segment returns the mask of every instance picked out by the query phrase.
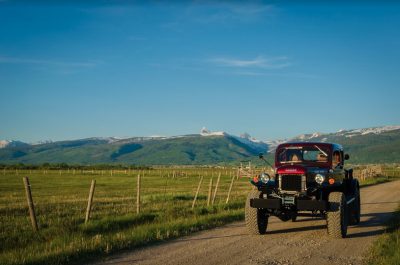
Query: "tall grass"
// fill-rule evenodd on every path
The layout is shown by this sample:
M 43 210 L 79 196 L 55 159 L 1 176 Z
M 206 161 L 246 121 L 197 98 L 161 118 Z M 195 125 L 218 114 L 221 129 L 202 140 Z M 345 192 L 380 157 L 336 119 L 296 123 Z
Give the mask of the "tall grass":
M 400 265 L 400 205 L 393 217 L 389 221 L 385 232 L 375 243 L 371 249 L 369 257 L 366 263 L 369 265 Z
M 247 180 L 242 178 L 235 181 L 229 205 L 225 203 L 231 177 L 236 174 L 236 170 L 228 170 L 203 168 L 172 169 L 120 172 L 107 173 L 98 171 L 82 174 L 50 171 L 46 174 L 42 171 L 18 171 L 10 171 L 0 175 L 0 264 L 62 264 L 79 263 L 104 256 L 122 249 L 132 248 L 158 241 L 170 239 L 237 220 L 243 219 L 243 207 L 245 196 L 250 187 Z M 33 232 L 30 223 L 22 178 L 29 175 L 39 227 L 39 233 Z M 216 180 L 218 173 L 222 174 L 215 205 L 206 207 L 208 184 L 212 176 Z M 97 179 L 92 214 L 89 223 L 84 223 L 85 212 L 91 179 Z M 139 173 L 143 174 L 141 188 L 141 213 L 136 215 L 136 177 Z M 192 211 L 191 206 L 199 179 L 199 175 L 205 176 L 195 207 Z

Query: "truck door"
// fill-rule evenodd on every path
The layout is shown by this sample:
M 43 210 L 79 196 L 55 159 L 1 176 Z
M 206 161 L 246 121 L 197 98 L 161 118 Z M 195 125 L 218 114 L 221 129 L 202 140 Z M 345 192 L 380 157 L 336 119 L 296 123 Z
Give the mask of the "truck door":
M 340 150 L 335 150 L 333 153 L 332 159 L 332 163 L 333 175 L 336 181 L 342 181 L 345 177 L 345 171 L 343 165 L 343 157 L 342 152 L 338 151 Z

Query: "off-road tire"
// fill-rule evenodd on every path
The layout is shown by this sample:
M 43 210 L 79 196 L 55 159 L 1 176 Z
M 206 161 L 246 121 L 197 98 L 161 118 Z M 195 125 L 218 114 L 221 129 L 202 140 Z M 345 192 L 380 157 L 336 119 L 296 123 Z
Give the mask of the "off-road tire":
M 255 189 L 250 191 L 247 197 L 246 203 L 245 206 L 245 218 L 246 226 L 250 234 L 256 235 L 265 234 L 267 229 L 268 221 L 268 217 L 269 217 L 265 209 L 261 209 L 253 208 L 250 205 L 250 199 L 255 198 L 260 198 L 261 194 L 261 192 Z
M 329 195 L 329 205 L 330 209 L 327 213 L 327 225 L 328 235 L 333 238 L 342 238 L 346 237 L 347 231 L 347 224 L 348 220 L 346 199 L 345 195 L 341 192 L 331 192 Z
M 349 218 L 349 224 L 354 225 L 359 224 L 360 222 L 361 211 L 360 194 L 359 188 L 357 187 L 354 194 L 355 198 L 354 202 L 352 203 L 351 212 Z
M 296 222 L 297 218 L 297 213 L 293 213 L 291 217 L 291 221 L 294 222 Z

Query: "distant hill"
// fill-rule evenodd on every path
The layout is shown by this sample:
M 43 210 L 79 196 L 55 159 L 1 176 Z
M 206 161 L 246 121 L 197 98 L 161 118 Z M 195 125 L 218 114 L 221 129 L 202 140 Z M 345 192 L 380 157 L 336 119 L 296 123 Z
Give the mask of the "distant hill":
M 333 142 L 341 144 L 345 147 L 346 153 L 350 154 L 352 163 L 387 163 L 400 162 L 400 126 L 388 126 L 353 130 L 343 130 L 333 133 L 317 133 L 300 135 L 290 139 L 269 141 L 264 142 L 256 140 L 245 134 L 239 137 L 223 132 L 210 132 L 205 129 L 199 134 L 170 137 L 137 137 L 121 139 L 113 137 L 105 138 L 92 138 L 75 140 L 29 144 L 16 141 L 1 141 L 2 143 L 11 142 L 16 144 L 5 144 L 0 150 L 0 163 L 10 164 L 19 163 L 31 164 L 52 163 L 91 164 L 108 163 L 146 165 L 165 165 L 180 164 L 191 165 L 236 163 L 245 160 L 253 160 L 260 152 L 269 153 L 268 157 L 271 158 L 278 143 L 297 141 L 310 141 Z
M 27 164 L 56 163 L 95 164 L 102 163 L 140 164 L 153 165 L 186 164 L 206 164 L 227 163 L 235 161 L 248 159 L 259 153 L 268 151 L 268 147 L 266 143 L 252 141 L 246 138 L 237 137 L 222 132 L 220 133 L 212 133 L 200 135 L 189 135 L 173 137 L 138 137 L 118 140 L 114 138 L 93 138 L 68 141 L 64 141 L 35 145 L 26 145 L 19 147 L 0 148 L 0 163 L 23 163 Z
M 9 148 L 16 147 L 29 146 L 29 144 L 19 141 L 11 140 L 0 140 L 0 148 L 4 148 L 8 147 Z
M 341 144 L 350 155 L 352 163 L 396 163 L 400 162 L 400 126 L 386 126 L 384 127 L 379 127 L 359 129 L 349 130 L 344 130 L 334 133 L 324 134 L 318 133 L 301 135 L 289 140 L 290 141 L 311 141 L 332 142 Z M 270 151 L 272 151 L 272 146 L 270 146 Z

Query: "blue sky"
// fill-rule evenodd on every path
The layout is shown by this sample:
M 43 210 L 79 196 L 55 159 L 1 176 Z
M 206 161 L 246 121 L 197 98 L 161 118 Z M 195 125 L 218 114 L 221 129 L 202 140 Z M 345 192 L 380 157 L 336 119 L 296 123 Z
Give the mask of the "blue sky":
M 245 4 L 222 2 L 176 2 L 170 5 L 154 2 L 150 4 L 95 4 L 91 1 L 78 4 L 63 3 L 58 5 L 45 1 L 35 4 L 2 0 L 0 4 L 0 139 L 17 139 L 25 141 L 73 139 L 96 136 L 121 136 L 178 135 L 198 132 L 204 125 L 211 130 L 222 130 L 235 134 L 244 132 L 263 140 L 289 137 L 310 132 L 331 132 L 344 129 L 400 124 L 399 98 L 400 68 L 400 4 L 388 2 L 340 2 L 319 5 L 316 0 L 302 3 L 288 2 L 253 2 Z

